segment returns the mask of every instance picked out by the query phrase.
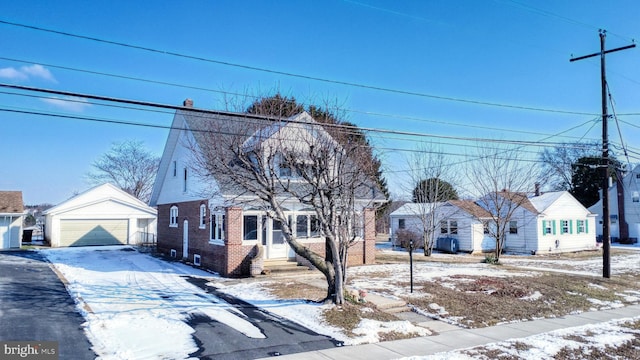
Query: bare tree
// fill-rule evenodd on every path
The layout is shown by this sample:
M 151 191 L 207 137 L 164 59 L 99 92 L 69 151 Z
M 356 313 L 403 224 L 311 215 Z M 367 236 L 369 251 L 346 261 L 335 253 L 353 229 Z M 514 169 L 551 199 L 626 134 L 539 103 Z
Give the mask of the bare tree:
M 490 223 L 485 224 L 485 230 L 489 236 L 495 239 L 495 260 L 498 261 L 504 247 L 508 232 L 509 232 L 517 210 L 524 207 L 531 210 L 532 206 L 528 199 L 527 192 L 533 188 L 532 180 L 536 178 L 534 162 L 527 162 L 520 158 L 520 150 L 515 147 L 490 147 L 480 145 L 478 149 L 478 156 L 471 161 L 467 174 L 470 185 L 480 197 L 476 203 L 488 211 Z
M 95 184 L 110 182 L 144 202 L 148 202 L 150 197 L 159 163 L 159 157 L 154 155 L 145 148 L 142 141 L 130 140 L 113 143 L 111 149 L 92 164 L 94 170 L 87 174 L 90 183 Z
M 258 198 L 250 205 L 260 207 L 273 219 L 281 223 L 283 236 L 295 253 L 306 259 L 325 275 L 328 284 L 327 299 L 337 304 L 344 304 L 344 289 L 349 248 L 362 234 L 363 226 L 362 215 L 365 208 L 373 205 L 373 200 L 378 197 L 384 200 L 373 179 L 371 158 L 364 155 L 368 148 L 342 138 L 352 136 L 348 127 L 343 127 L 338 124 L 324 125 L 317 123 L 304 113 L 288 119 L 247 115 L 246 121 L 202 121 L 202 130 L 195 133 L 196 139 L 189 144 L 195 166 L 201 176 L 217 180 L 219 194 L 236 194 L 227 201 L 237 203 L 246 199 L 248 194 Z M 313 209 L 317 223 L 325 240 L 324 254 L 314 251 L 301 243 L 285 211 L 292 201 Z
M 439 225 L 438 209 L 445 201 L 458 199 L 454 187 L 443 179 L 448 178 L 452 170 L 445 156 L 432 145 L 422 147 L 407 160 L 410 171 L 408 179 L 407 189 L 411 189 L 412 193 L 412 199 L 415 204 L 412 208 L 415 216 L 419 219 L 421 236 L 421 243 L 423 244 L 425 256 L 430 256 L 434 247 L 434 234 L 436 229 Z
M 600 147 L 599 143 L 564 143 L 555 147 L 549 148 L 544 148 L 538 157 L 542 163 L 542 169 L 540 173 L 539 183 L 548 185 L 554 190 L 564 190 L 573 192 L 574 186 L 572 178 L 574 171 L 574 166 L 580 158 L 589 157 L 600 157 L 599 153 Z

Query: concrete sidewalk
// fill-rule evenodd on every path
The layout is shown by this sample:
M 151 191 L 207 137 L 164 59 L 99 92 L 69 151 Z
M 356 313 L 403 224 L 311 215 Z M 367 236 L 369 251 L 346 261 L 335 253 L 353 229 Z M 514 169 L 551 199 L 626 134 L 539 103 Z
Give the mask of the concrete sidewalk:
M 279 359 L 355 360 L 360 359 L 364 360 L 393 359 L 412 356 L 421 356 L 461 349 L 517 338 L 521 338 L 561 329 L 609 321 L 617 319 L 640 316 L 640 305 L 633 305 L 617 309 L 589 312 L 555 318 L 528 321 L 476 329 L 468 329 L 452 328 L 438 333 L 438 335 L 372 344 L 349 346 L 296 354 L 279 356 Z

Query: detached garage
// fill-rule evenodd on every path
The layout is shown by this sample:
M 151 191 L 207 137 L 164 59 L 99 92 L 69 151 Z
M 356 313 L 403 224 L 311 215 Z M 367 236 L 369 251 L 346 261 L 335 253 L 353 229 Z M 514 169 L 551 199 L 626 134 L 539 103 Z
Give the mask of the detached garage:
M 154 241 L 156 233 L 156 210 L 148 206 L 139 200 L 111 184 L 107 183 L 91 189 L 45 211 L 45 239 L 54 247 L 130 244 L 134 245 L 143 242 Z
M 19 248 L 21 247 L 22 230 L 24 214 L 24 207 L 22 197 L 22 192 L 18 191 L 0 191 L 0 250 Z

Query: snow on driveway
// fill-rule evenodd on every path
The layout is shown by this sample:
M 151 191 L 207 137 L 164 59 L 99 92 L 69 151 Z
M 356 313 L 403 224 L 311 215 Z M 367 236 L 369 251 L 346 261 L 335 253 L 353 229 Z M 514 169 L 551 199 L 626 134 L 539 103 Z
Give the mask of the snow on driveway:
M 115 246 L 109 247 L 68 248 L 44 250 L 45 255 L 67 282 L 67 288 L 86 320 L 85 329 L 94 351 L 103 359 L 143 358 L 184 359 L 199 349 L 192 337 L 194 329 L 186 323 L 193 315 L 204 315 L 228 326 L 251 338 L 264 338 L 264 334 L 256 327 L 245 319 L 243 314 L 227 303 L 188 282 L 185 276 L 213 278 L 212 274 L 177 263 L 169 263 L 138 252 L 128 247 Z

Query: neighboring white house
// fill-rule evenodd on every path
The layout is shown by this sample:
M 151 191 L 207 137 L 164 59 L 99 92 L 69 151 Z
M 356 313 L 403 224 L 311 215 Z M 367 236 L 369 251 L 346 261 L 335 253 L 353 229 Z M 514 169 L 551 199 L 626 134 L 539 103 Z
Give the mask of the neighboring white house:
M 529 199 L 532 205 L 537 209 L 538 213 L 536 217 L 535 228 L 536 239 L 526 244 L 526 250 L 534 253 L 563 252 L 594 249 L 596 245 L 596 216 L 587 209 L 567 191 L 545 193 Z
M 470 200 L 451 200 L 446 202 L 436 203 L 407 203 L 390 214 L 391 221 L 391 239 L 396 244 L 398 230 L 402 229 L 410 231 L 420 237 L 422 232 L 423 224 L 430 224 L 424 220 L 434 210 L 432 240 L 437 246 L 437 238 L 454 238 L 458 240 L 458 250 L 468 252 L 487 252 L 495 249 L 495 242 L 484 231 L 484 225 L 490 214 Z
M 616 243 L 617 241 L 635 243 L 640 236 L 640 164 L 609 187 L 610 238 Z M 599 216 L 599 220 L 597 226 L 597 235 L 601 237 L 603 233 L 602 226 L 603 216 L 602 201 L 602 195 L 600 200 L 588 209 Z
M 551 192 L 521 200 L 521 204 L 513 213 L 508 225 L 504 247 L 505 251 L 520 253 L 541 253 L 575 251 L 592 249 L 596 247 L 595 219 L 597 215 L 590 212 L 565 190 L 561 192 Z M 495 240 L 490 235 L 487 227 L 492 225 L 491 214 L 475 202 L 467 200 L 454 200 L 432 207 L 437 213 L 435 230 L 433 236 L 436 244 L 439 236 L 458 239 L 458 250 L 468 252 L 489 252 L 495 250 Z M 426 207 L 422 204 L 408 203 L 391 214 L 391 239 L 395 241 L 398 229 L 405 229 L 420 234 L 422 230 L 422 223 L 420 217 Z
M 97 245 L 132 244 L 155 241 L 157 211 L 131 195 L 111 184 L 107 183 L 95 187 L 75 196 L 64 202 L 45 211 L 45 239 L 54 247 Z
M 0 191 L 0 250 L 16 248 L 20 248 L 22 236 L 22 228 L 24 213 L 24 208 L 22 196 L 22 192 L 18 191 Z

